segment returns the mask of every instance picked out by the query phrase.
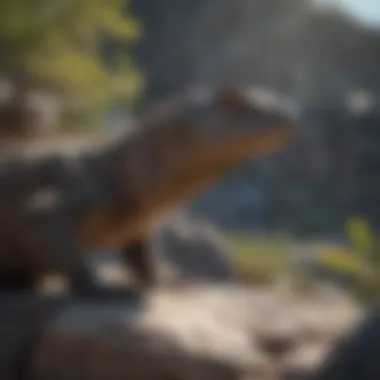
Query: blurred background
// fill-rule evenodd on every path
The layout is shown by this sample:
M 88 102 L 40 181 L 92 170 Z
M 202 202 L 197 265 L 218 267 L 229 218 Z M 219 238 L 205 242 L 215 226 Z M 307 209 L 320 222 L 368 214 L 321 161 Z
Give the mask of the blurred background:
M 189 212 L 208 220 L 223 230 L 243 278 L 248 281 L 271 281 L 289 270 L 294 274 L 305 273 L 334 282 L 372 302 L 380 287 L 380 245 L 376 236 L 380 225 L 380 36 L 380 3 L 376 0 L 109 0 L 1 0 L 0 6 L 0 137 L 7 139 L 38 139 L 43 137 L 106 135 L 126 127 L 132 118 L 143 114 L 157 101 L 195 84 L 220 84 L 229 81 L 274 89 L 294 99 L 302 109 L 300 133 L 292 144 L 274 156 L 246 163 L 218 184 L 187 205 Z

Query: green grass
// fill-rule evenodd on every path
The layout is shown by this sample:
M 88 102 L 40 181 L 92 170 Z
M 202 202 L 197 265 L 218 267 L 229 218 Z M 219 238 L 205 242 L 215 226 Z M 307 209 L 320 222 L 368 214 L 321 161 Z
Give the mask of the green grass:
M 278 236 L 253 237 L 249 236 L 232 234 L 227 234 L 225 237 L 227 245 L 233 253 L 233 260 L 236 266 L 239 278 L 248 283 L 269 283 L 274 281 L 286 273 L 288 269 L 286 261 L 286 245 L 282 238 Z
M 289 249 L 287 237 L 279 235 L 259 236 L 260 237 L 227 233 L 225 236 L 227 246 L 232 254 L 232 259 L 236 267 L 239 278 L 245 282 L 250 283 L 270 283 L 284 276 L 302 277 L 302 281 L 308 274 L 304 273 L 290 264 L 288 257 Z M 363 275 L 364 263 L 352 248 L 341 245 L 335 245 L 331 243 L 321 243 L 315 245 L 315 264 L 339 275 L 350 275 L 359 278 Z

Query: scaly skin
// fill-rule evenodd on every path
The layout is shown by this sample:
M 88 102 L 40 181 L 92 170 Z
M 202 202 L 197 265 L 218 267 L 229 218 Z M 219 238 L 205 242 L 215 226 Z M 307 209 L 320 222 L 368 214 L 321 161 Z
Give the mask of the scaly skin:
M 134 131 L 95 152 L 83 154 L 68 160 L 52 157 L 6 167 L 0 173 L 0 238 L 0 271 L 10 276 L 25 277 L 32 284 L 50 270 L 69 276 L 75 293 L 94 294 L 99 291 L 83 259 L 83 252 L 110 246 L 144 245 L 145 236 L 152 221 L 158 215 L 171 210 L 194 196 L 220 179 L 238 164 L 250 157 L 271 153 L 288 143 L 296 131 L 294 117 L 278 102 L 265 102 L 240 89 L 230 89 L 205 92 L 190 92 L 177 99 L 167 101 L 157 106 L 149 116 L 138 124 Z M 128 249 L 124 249 L 126 261 L 132 263 L 136 270 L 145 273 L 148 260 L 128 260 Z M 61 167 L 58 173 L 54 170 L 55 165 Z

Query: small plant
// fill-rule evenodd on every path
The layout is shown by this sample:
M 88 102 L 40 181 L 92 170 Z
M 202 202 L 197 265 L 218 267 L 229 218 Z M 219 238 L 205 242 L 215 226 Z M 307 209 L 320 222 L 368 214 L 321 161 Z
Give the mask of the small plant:
M 359 256 L 355 250 L 349 248 L 338 246 L 324 246 L 321 250 L 318 258 L 318 262 L 321 266 L 333 271 L 339 274 L 357 277 L 360 277 L 363 272 L 364 272 L 365 264 L 361 256 Z
M 361 281 L 368 275 L 371 268 L 370 263 L 374 245 L 373 235 L 369 224 L 361 218 L 354 217 L 347 220 L 345 227 L 349 240 L 349 246 L 333 245 L 319 245 L 317 262 L 321 267 L 339 275 L 348 276 L 355 278 Z
M 354 291 L 355 296 L 366 305 L 371 305 L 379 301 L 380 297 L 380 248 L 376 240 L 375 235 L 370 225 L 362 218 L 355 217 L 348 220 L 347 223 L 347 229 L 351 245 L 357 256 L 361 258 L 365 264 L 365 270 L 361 278 L 361 280 L 355 288 Z
M 369 259 L 373 250 L 375 244 L 375 240 L 370 226 L 364 219 L 358 217 L 354 217 L 349 219 L 346 223 L 346 229 L 349 236 L 350 244 L 358 256 L 365 260 Z

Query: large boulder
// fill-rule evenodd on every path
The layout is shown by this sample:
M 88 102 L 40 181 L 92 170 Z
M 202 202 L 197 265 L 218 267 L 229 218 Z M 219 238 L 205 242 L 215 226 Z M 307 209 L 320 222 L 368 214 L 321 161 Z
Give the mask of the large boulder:
M 137 303 L 128 297 L 124 299 L 71 299 L 51 301 L 23 295 L 0 296 L 0 377 L 7 380 L 25 378 L 32 378 L 38 380 L 65 379 L 98 380 L 102 379 L 169 380 L 206 380 L 218 379 L 233 380 L 296 379 L 300 375 L 311 375 L 320 364 L 326 354 L 342 333 L 342 328 L 330 328 L 339 324 L 346 330 L 351 327 L 359 315 L 357 307 L 340 295 L 310 294 L 306 297 L 288 291 L 283 288 L 252 289 L 236 285 L 208 285 L 185 286 L 173 289 L 156 289 L 146 294 L 145 303 Z M 363 365 L 377 353 L 368 346 L 346 357 L 350 360 L 356 356 Z M 305 319 L 322 336 L 328 335 L 330 339 L 317 339 L 311 334 L 305 334 Z M 307 311 L 312 304 L 319 318 L 306 318 Z M 339 375 L 336 379 L 367 378 L 363 377 L 345 377 Z M 361 356 L 360 352 L 370 356 Z M 374 341 L 378 338 L 375 332 Z M 347 369 L 353 366 L 346 364 Z

